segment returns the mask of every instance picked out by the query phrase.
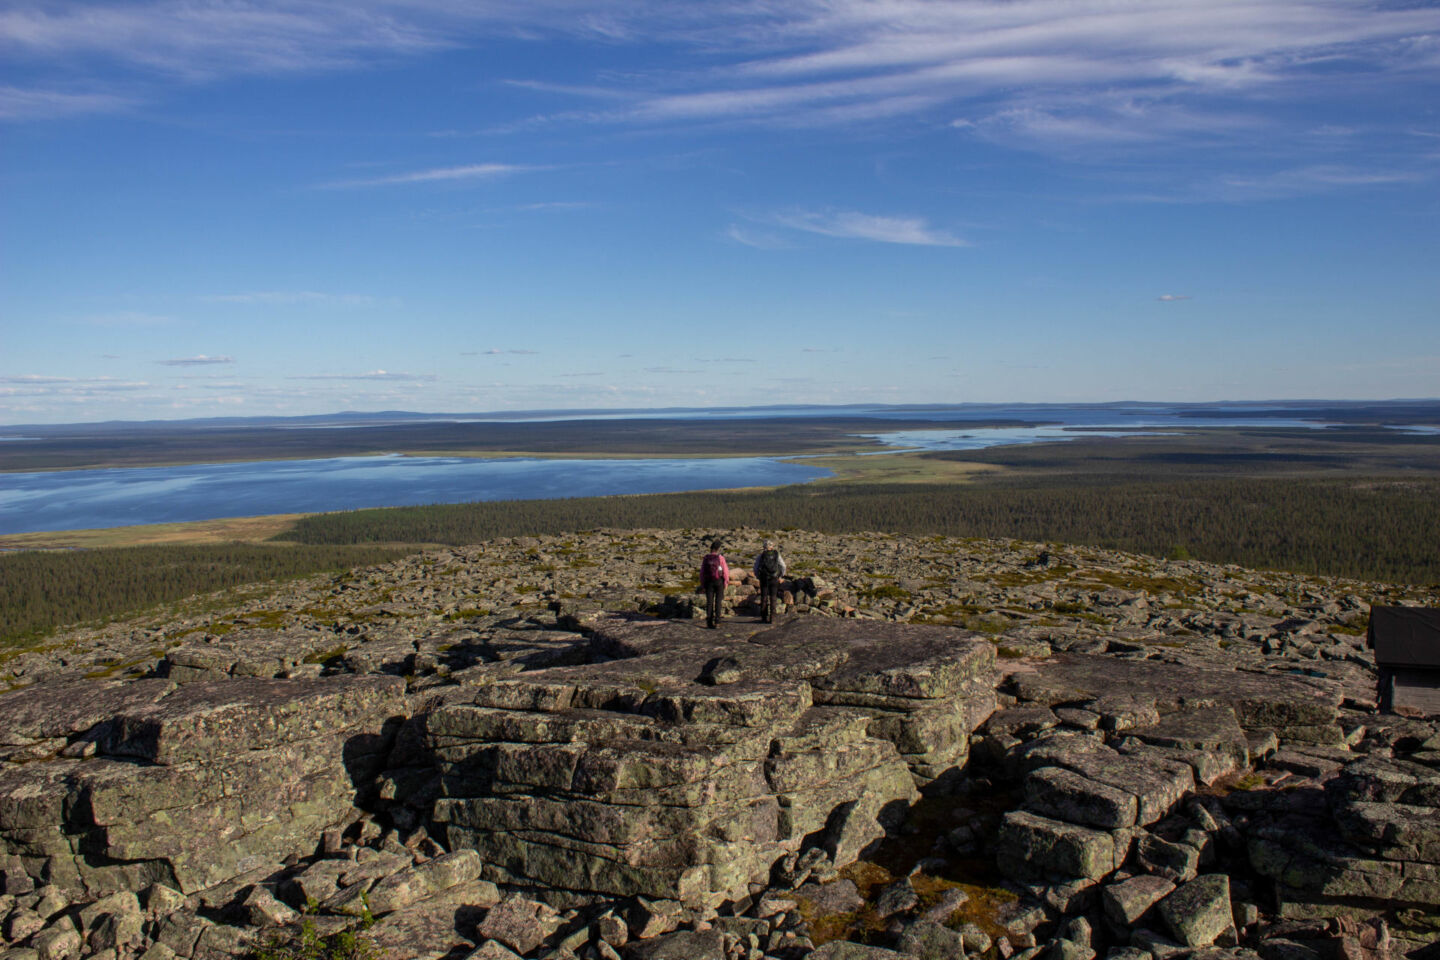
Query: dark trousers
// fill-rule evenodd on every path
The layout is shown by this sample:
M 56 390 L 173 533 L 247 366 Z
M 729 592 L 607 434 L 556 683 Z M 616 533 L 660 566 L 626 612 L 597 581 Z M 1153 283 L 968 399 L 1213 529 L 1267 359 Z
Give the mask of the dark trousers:
M 705 584 L 706 608 L 706 621 L 707 627 L 713 627 L 720 621 L 721 607 L 725 590 L 725 584 L 720 581 L 712 581 Z
M 760 586 L 761 616 L 762 620 L 767 623 L 772 622 L 777 608 L 779 583 L 778 578 L 761 577 Z

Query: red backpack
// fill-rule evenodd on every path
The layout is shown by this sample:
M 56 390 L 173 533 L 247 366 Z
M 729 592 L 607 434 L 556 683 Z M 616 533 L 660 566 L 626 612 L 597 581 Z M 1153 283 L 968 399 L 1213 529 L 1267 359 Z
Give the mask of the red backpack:
M 726 580 L 724 570 L 724 559 L 719 553 L 710 553 L 703 558 L 701 569 L 701 584 Z

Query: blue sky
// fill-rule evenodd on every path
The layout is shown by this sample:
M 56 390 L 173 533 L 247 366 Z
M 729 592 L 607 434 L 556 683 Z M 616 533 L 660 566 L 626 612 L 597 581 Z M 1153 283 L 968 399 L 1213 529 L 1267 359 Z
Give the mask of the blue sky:
M 590 0 L 437 0 L 0 2 L 0 423 L 402 409 L 438 411 L 775 403 L 1168 400 L 1440 396 L 1440 5 L 1320 0 L 713 0 L 691 3 Z

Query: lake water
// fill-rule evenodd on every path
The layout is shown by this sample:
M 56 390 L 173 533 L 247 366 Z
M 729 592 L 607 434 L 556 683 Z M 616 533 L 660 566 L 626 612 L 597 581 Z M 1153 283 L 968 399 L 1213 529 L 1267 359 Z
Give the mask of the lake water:
M 70 530 L 274 514 L 332 511 L 372 507 L 518 499 L 541 499 L 795 484 L 831 475 L 829 471 L 801 463 L 788 463 L 768 458 L 584 460 L 442 458 L 389 456 L 0 474 L 0 533 Z
M 47 531 L 422 504 L 668 492 L 803 483 L 830 474 L 801 460 L 784 462 L 771 458 L 662 459 L 481 459 L 391 456 L 0 474 L 0 533 Z M 1132 436 L 1163 428 L 1236 427 L 1325 427 L 1324 421 L 1269 415 L 1263 406 L 1217 405 L 1210 407 L 1139 403 L 1104 405 L 1031 404 L 894 407 L 771 407 L 746 410 L 630 412 L 593 415 L 566 414 L 565 418 L 669 416 L 696 419 L 745 416 L 859 416 L 883 419 L 926 419 L 945 423 L 945 427 L 866 434 L 895 449 L 958 450 L 1104 436 Z M 983 420 L 1020 420 L 1044 426 L 984 427 Z M 1406 427 L 1414 432 L 1433 432 L 1437 427 Z M 24 440 L 10 433 L 0 441 Z

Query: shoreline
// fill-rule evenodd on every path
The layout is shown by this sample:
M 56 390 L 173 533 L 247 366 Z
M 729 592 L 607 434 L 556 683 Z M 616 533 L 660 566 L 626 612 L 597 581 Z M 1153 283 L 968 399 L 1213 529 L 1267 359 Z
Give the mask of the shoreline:
M 80 529 L 0 534 L 0 553 L 46 550 L 97 549 L 107 547 L 245 542 L 249 543 L 268 542 L 283 546 L 287 541 L 270 539 L 305 517 L 340 511 L 310 511 Z M 906 450 L 880 454 L 823 454 L 765 458 L 785 462 L 799 462 L 831 471 L 832 476 L 814 479 L 798 486 L 895 483 L 969 482 L 981 475 L 1006 472 L 1007 468 L 992 464 L 923 460 L 921 451 Z M 752 486 L 720 487 L 705 491 L 681 491 L 691 493 L 773 489 L 788 485 L 761 484 Z M 544 456 L 535 459 L 693 459 L 697 457 L 633 457 L 617 458 Z M 665 496 L 672 492 L 617 494 L 613 496 Z M 399 509 L 405 505 L 383 505 L 358 509 Z

